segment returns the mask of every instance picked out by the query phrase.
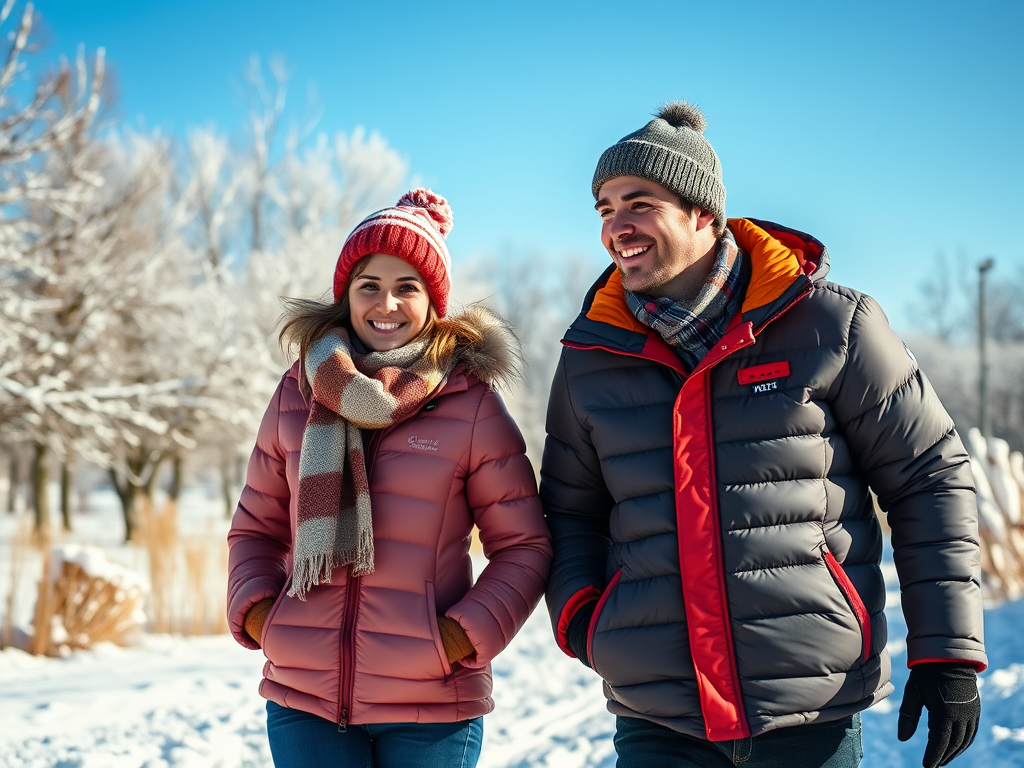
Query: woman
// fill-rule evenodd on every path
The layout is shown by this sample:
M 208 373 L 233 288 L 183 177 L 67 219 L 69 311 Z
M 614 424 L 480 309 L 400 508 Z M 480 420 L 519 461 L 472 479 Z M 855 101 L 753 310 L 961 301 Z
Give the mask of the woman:
M 543 592 L 552 551 L 522 437 L 492 387 L 517 376 L 518 349 L 513 335 L 499 319 L 480 308 L 446 319 L 451 263 L 444 239 L 453 224 L 448 203 L 428 190 L 418 189 L 358 224 L 343 246 L 334 275 L 334 304 L 290 300 L 281 342 L 298 347 L 299 358 L 283 378 L 261 423 L 245 486 L 229 534 L 229 621 L 236 640 L 248 648 L 262 648 L 268 660 L 259 692 L 268 700 L 268 735 L 276 766 L 474 766 L 480 753 L 483 715 L 492 709 L 490 663 L 524 623 Z M 472 526 L 476 525 L 489 563 L 474 584 L 468 551 Z

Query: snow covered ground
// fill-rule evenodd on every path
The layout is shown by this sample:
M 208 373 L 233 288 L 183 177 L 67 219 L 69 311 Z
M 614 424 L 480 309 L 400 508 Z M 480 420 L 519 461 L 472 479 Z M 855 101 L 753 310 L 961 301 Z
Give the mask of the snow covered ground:
M 263 656 L 238 647 L 229 636 L 186 637 L 147 634 L 131 648 L 103 645 L 58 659 L 33 657 L 11 647 L 0 653 L 0 767 L 7 768 L 245 768 L 271 765 L 266 739 L 263 701 L 257 693 Z M 486 717 L 482 768 L 613 768 L 615 762 L 611 739 L 614 720 L 605 710 L 598 677 L 555 647 L 545 614 L 541 608 L 494 666 L 496 711 Z M 954 766 L 1024 767 L 1024 600 L 991 608 L 985 616 L 991 668 L 982 674 L 983 719 L 977 742 Z M 906 676 L 903 626 L 896 590 L 889 594 L 890 634 L 897 694 L 864 714 L 865 768 L 916 768 L 924 751 L 924 722 L 912 741 L 902 745 L 896 738 L 897 708 Z M 102 502 L 81 518 L 76 538 L 115 549 L 120 530 L 110 504 Z M 8 515 L 0 519 L 0 555 L 7 555 L 13 523 Z M 6 594 L 7 573 L 0 576 L 0 595 Z M 5 572 L 8 558 L 0 559 Z

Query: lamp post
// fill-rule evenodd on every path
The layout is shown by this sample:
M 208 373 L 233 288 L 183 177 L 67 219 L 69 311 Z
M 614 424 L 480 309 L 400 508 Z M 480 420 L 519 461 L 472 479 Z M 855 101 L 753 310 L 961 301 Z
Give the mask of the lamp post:
M 979 264 L 979 294 L 978 299 L 979 343 L 979 428 L 983 437 L 987 439 L 991 436 L 991 416 L 989 408 L 988 387 L 988 367 L 986 301 L 986 275 L 994 267 L 994 258 L 988 257 Z

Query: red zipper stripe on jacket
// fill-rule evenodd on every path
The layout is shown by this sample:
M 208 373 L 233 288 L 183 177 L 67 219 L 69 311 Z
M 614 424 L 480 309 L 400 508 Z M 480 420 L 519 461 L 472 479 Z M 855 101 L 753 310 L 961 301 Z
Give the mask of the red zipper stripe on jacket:
M 715 466 L 710 369 L 730 354 L 755 343 L 753 323 L 739 323 L 735 317 L 722 338 L 684 382 L 674 406 L 674 463 L 676 494 L 676 514 L 680 567 L 691 654 L 694 663 L 706 733 L 709 740 L 718 741 L 750 737 L 750 731 L 744 710 L 727 594 Z M 787 311 L 810 292 L 810 285 L 758 328 L 758 332 Z
M 707 738 L 713 742 L 750 737 L 743 705 L 727 602 L 720 524 L 715 488 L 709 371 L 706 367 L 686 380 L 676 400 L 673 411 L 677 541 L 691 656 L 694 664 Z

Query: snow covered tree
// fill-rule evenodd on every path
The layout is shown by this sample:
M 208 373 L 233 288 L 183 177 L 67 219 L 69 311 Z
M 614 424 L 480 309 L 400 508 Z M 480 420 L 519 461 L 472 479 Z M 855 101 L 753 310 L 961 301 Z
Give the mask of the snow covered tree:
M 82 52 L 74 67 L 63 61 L 54 75 L 38 80 L 31 100 L 20 104 L 13 95 L 34 17 L 29 5 L 14 36 L 6 67 L 0 73 L 0 439 L 6 445 L 27 444 L 32 460 L 38 527 L 48 525 L 47 492 L 51 455 L 61 459 L 64 484 L 69 487 L 71 462 L 76 455 L 106 467 L 123 505 L 126 536 L 131 537 L 137 499 L 153 493 L 165 460 L 173 462 L 172 496 L 180 486 L 183 458 L 195 449 L 214 453 L 224 468 L 225 506 L 234 506 L 233 476 L 286 361 L 277 346 L 275 330 L 282 297 L 322 294 L 343 238 L 362 214 L 395 201 L 407 172 L 405 162 L 377 135 L 363 132 L 305 141 L 303 132 L 292 131 L 284 142 L 277 140 L 285 93 L 283 68 L 272 66 L 276 85 L 268 90 L 250 67 L 251 106 L 246 141 L 234 144 L 213 129 L 193 130 L 180 153 L 160 135 L 142 135 L 99 125 L 105 80 L 102 50 L 90 63 Z M 14 0 L 0 9 L 0 26 L 9 19 Z
M 30 440 L 33 445 L 33 480 L 37 525 L 42 528 L 49 524 L 47 499 L 49 449 L 55 441 L 56 420 L 49 416 L 48 394 L 66 388 L 67 370 L 58 360 L 67 360 L 84 308 L 83 296 L 59 296 L 53 285 L 61 279 L 68 236 L 83 224 L 73 214 L 94 194 L 98 180 L 93 172 L 90 147 L 105 80 L 103 50 L 98 51 L 91 64 L 81 50 L 74 66 L 62 59 L 53 73 L 36 79 L 33 87 L 26 82 L 27 56 L 32 47 L 30 36 L 36 19 L 31 2 L 25 6 L 16 29 L 9 33 L 10 44 L 0 76 L 0 349 L 0 425 L 6 442 Z M 6 28 L 16 3 L 7 0 L 0 11 L 0 29 Z M 55 333 L 53 320 L 68 327 Z
M 523 347 L 525 367 L 523 382 L 506 398 L 509 409 L 524 435 L 528 454 L 535 469 L 539 469 L 545 437 L 546 408 L 552 378 L 561 350 L 559 338 L 575 318 L 597 269 L 583 257 L 570 255 L 555 259 L 543 252 L 534 251 L 527 253 L 504 254 L 501 258 L 479 257 L 459 273 L 454 285 L 455 294 L 462 303 L 478 301 L 491 307 L 510 323 Z

